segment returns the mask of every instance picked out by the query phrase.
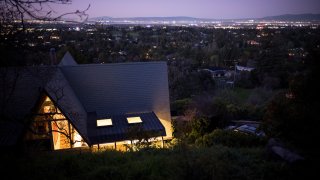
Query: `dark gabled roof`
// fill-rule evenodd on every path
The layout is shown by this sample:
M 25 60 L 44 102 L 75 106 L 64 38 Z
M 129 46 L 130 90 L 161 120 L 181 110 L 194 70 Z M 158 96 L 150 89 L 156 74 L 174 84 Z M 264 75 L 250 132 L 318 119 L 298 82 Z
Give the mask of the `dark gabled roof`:
M 59 66 L 72 66 L 77 65 L 76 61 L 74 59 L 71 54 L 67 51 L 62 59 L 58 65 Z
M 157 117 L 154 112 L 147 112 L 143 113 L 138 113 L 122 115 L 107 116 L 103 118 L 111 118 L 113 126 L 97 127 L 96 123 L 97 117 L 95 113 L 89 113 L 88 118 L 89 118 L 87 128 L 88 126 L 88 133 L 92 144 L 105 143 L 118 141 L 129 140 L 135 137 L 129 137 L 133 134 L 130 134 L 130 129 L 139 126 L 144 133 L 150 133 L 154 136 L 151 137 L 165 136 L 166 134 L 164 126 L 162 125 L 160 121 Z M 141 117 L 142 123 L 136 124 L 128 124 L 126 117 L 135 117 L 137 116 Z
M 167 66 L 165 62 L 150 62 L 146 63 L 126 63 L 104 64 L 91 64 L 72 66 L 64 66 L 60 68 L 87 112 L 96 112 L 98 117 L 103 117 L 111 114 L 114 115 L 120 115 L 128 113 L 141 112 L 149 112 L 153 111 L 160 119 L 170 119 L 169 94 L 168 89 Z

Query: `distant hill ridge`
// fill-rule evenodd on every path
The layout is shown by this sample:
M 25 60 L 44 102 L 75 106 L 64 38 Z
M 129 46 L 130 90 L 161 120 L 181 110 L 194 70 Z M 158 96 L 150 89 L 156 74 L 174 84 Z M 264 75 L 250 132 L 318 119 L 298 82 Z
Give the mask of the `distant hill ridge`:
M 250 19 L 255 20 L 265 20 L 286 21 L 320 21 L 320 14 L 314 14 L 308 13 L 310 14 L 287 14 L 275 16 L 269 16 L 261 18 L 249 18 L 229 19 L 224 19 L 204 18 L 199 18 L 184 16 L 161 17 L 137 17 L 119 18 L 115 18 L 108 16 L 104 16 L 91 18 L 88 20 L 93 21 L 124 21 L 128 20 L 135 21 L 213 21 L 234 20 L 246 20 Z
M 90 20 L 96 20 L 94 21 L 101 20 L 119 21 L 127 20 L 142 21 L 194 21 L 207 20 L 211 20 L 213 19 L 199 18 L 189 17 L 185 16 L 181 16 L 165 17 L 137 17 L 119 18 L 115 18 L 107 16 L 101 16 L 103 17 L 98 17 L 90 18 Z
M 320 14 L 283 14 L 285 15 L 274 16 L 270 16 L 262 18 L 260 19 L 267 20 L 282 20 L 299 21 L 319 21 L 320 19 Z

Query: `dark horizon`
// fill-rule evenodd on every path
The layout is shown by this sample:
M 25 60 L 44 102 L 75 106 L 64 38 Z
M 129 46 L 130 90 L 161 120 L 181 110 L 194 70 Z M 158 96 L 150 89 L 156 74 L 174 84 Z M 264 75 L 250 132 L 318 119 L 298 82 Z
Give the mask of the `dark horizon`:
M 291 16 L 308 15 L 319 15 L 320 17 L 320 13 L 300 13 L 296 14 L 283 14 L 271 15 L 260 17 L 252 17 L 234 18 L 207 18 L 191 16 L 184 15 L 170 16 L 141 16 L 123 17 L 108 16 L 104 16 L 88 17 L 91 18 L 98 18 L 102 17 L 117 18 L 151 18 L 174 18 L 172 17 L 179 18 L 187 18 L 204 19 L 219 19 L 223 20 L 242 19 L 261 19 L 270 17 L 285 16 Z
M 204 0 L 195 1 L 191 0 L 178 0 L 174 1 L 166 0 L 161 1 L 139 0 L 135 1 L 125 0 L 96 1 L 90 0 L 83 0 L 82 2 L 74 1 L 69 5 L 52 5 L 51 7 L 58 14 L 60 13 L 86 9 L 90 3 L 90 8 L 87 12 L 90 18 L 105 16 L 117 18 L 146 17 L 170 17 L 183 16 L 199 18 L 216 19 L 236 19 L 257 18 L 261 18 L 269 16 L 276 16 L 286 14 L 320 14 L 320 1 L 316 0 L 283 0 L 279 1 L 275 0 L 264 0 L 260 1 L 252 0 Z

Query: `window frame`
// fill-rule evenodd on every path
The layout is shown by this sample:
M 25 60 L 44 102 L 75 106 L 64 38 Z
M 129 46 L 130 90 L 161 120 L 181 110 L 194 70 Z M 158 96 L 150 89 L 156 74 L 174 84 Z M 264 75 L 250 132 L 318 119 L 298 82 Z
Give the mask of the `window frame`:
M 140 116 L 134 116 L 130 117 L 126 117 L 128 125 L 129 124 L 139 124 L 143 123 L 143 122 Z M 133 120 L 132 121 L 132 122 L 129 121 Z
M 113 126 L 113 123 L 112 118 L 107 118 L 103 119 L 97 119 L 96 122 L 96 127 L 106 127 Z M 100 121 L 100 126 L 99 124 Z

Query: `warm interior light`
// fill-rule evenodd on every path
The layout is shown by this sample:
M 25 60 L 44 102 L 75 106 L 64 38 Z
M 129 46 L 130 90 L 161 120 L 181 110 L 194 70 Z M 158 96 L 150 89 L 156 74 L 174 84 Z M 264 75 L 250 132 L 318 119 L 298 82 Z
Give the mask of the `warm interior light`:
M 51 101 L 49 97 L 46 97 L 45 101 L 47 102 Z
M 127 120 L 129 124 L 138 123 L 142 123 L 142 121 L 140 117 L 127 117 Z
M 103 126 L 111 126 L 112 124 L 112 119 L 101 119 L 97 120 L 97 125 L 98 127 Z
M 51 106 L 44 106 L 43 109 L 44 113 L 50 113 L 51 111 Z

